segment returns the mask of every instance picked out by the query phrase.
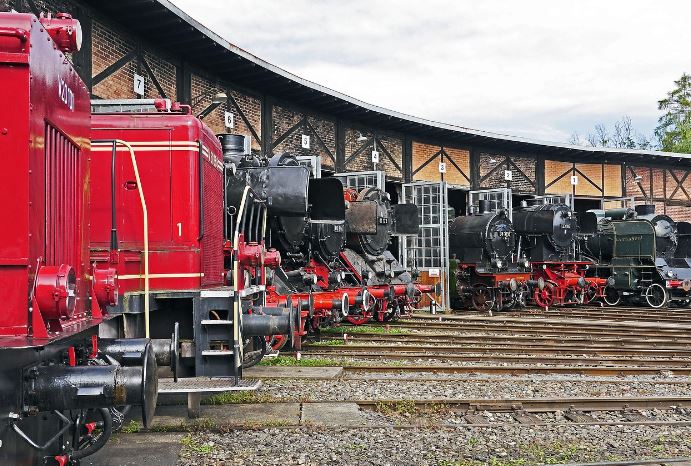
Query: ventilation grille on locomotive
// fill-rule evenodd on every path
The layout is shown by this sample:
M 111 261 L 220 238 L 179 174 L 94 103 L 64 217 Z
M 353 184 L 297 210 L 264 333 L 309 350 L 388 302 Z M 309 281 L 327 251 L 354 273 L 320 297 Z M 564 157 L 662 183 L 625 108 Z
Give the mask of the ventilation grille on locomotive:
M 45 138 L 45 176 L 46 188 L 45 211 L 46 220 L 45 247 L 45 261 L 47 265 L 69 264 L 77 267 L 79 260 L 78 244 L 80 244 L 78 236 L 79 219 L 77 218 L 79 210 L 78 200 L 82 197 L 78 194 L 81 189 L 79 163 L 79 148 L 54 127 L 47 124 Z
M 209 286 L 222 284 L 223 262 L 223 216 L 215 214 L 223 211 L 223 184 L 221 180 L 222 174 L 209 162 L 203 161 L 203 206 L 205 213 L 203 221 L 204 229 L 204 235 L 201 242 L 202 254 L 202 275 L 201 282 L 202 286 Z M 212 152 L 209 157 L 216 157 Z

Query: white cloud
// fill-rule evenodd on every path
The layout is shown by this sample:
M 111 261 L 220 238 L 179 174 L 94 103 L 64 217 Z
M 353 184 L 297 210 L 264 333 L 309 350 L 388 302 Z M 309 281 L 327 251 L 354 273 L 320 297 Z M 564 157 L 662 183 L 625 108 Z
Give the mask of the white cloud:
M 691 12 L 691 2 L 680 0 L 661 2 L 633 0 L 582 0 L 577 2 L 488 0 L 482 2 L 468 1 L 353 0 L 347 1 L 272 0 L 223 2 L 207 0 L 173 0 L 179 7 L 231 42 L 295 74 L 373 104 L 422 117 L 471 127 L 564 142 L 575 129 L 584 134 L 597 122 L 611 123 L 626 113 L 640 131 L 651 133 L 658 115 L 656 106 L 683 71 L 689 71 L 688 45 L 691 41 L 691 29 L 686 25 Z

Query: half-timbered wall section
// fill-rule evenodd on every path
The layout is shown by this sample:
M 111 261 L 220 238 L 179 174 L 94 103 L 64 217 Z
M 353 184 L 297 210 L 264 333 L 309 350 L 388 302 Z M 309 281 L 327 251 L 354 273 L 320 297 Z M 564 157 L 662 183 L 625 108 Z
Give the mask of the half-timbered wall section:
M 470 151 L 469 150 L 423 143 L 417 141 L 413 141 L 412 146 L 412 181 L 445 181 L 450 185 L 456 187 L 471 187 Z M 445 173 L 440 172 L 440 163 L 444 163 Z
M 286 152 L 297 155 L 308 155 L 320 157 L 322 169 L 335 171 L 336 155 L 336 125 L 334 121 L 318 117 L 285 105 L 275 104 L 273 108 L 272 115 L 273 129 L 272 134 L 271 153 L 278 154 Z M 305 142 L 307 147 L 303 147 L 303 136 L 309 137 Z
M 545 160 L 545 186 L 544 193 L 549 194 L 567 194 L 590 197 L 622 197 L 622 192 L 621 180 L 622 166 L 617 164 L 577 163 L 561 161 Z
M 233 115 L 233 128 L 225 128 L 225 131 L 243 135 L 251 138 L 251 145 L 253 153 L 260 153 L 262 150 L 262 102 L 261 97 L 247 94 L 234 89 L 228 89 L 226 92 L 228 99 L 226 107 L 227 111 Z
M 533 194 L 539 193 L 538 184 L 536 179 L 537 163 L 536 158 L 523 156 L 506 155 L 483 151 L 480 154 L 477 170 L 478 174 L 479 185 L 481 189 L 487 189 L 505 187 L 511 188 L 514 193 Z M 506 172 L 511 172 L 508 177 Z
M 636 203 L 655 203 L 657 213 L 665 213 L 678 220 L 691 220 L 691 171 L 666 168 L 659 168 L 627 165 L 625 169 L 625 183 L 626 195 L 633 197 Z
M 345 129 L 344 140 L 344 170 L 350 171 L 383 170 L 386 174 L 388 180 L 396 180 L 401 181 L 403 177 L 403 137 L 376 131 L 370 129 L 352 128 Z M 378 163 L 373 162 L 373 151 L 378 153 Z
M 192 73 L 191 78 L 191 107 L 194 114 L 198 115 L 212 104 L 214 98 L 217 94 L 226 92 L 223 85 L 211 79 L 197 73 Z M 225 132 L 224 114 L 226 110 L 226 103 L 221 103 L 202 119 L 214 133 L 218 133 Z

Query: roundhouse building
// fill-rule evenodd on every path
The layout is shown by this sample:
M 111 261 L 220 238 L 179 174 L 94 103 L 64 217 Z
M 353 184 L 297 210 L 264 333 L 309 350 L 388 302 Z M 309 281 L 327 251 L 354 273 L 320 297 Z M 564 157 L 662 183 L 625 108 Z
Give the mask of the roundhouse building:
M 657 210 L 680 220 L 691 220 L 691 155 L 649 151 L 593 148 L 531 140 L 427 120 L 372 105 L 294 75 L 235 46 L 209 30 L 167 0 L 0 0 L 0 8 L 31 12 L 68 12 L 81 21 L 83 32 L 83 48 L 71 58 L 95 99 L 170 98 L 191 106 L 215 132 L 230 132 L 250 137 L 252 152 L 266 154 L 285 152 L 320 158 L 323 174 L 383 170 L 386 174 L 386 188 L 395 202 L 401 194 L 414 197 L 414 202 L 430 205 L 422 208 L 420 236 L 407 239 L 402 252 L 405 265 L 422 270 L 422 281 L 447 283 L 448 253 L 444 248 L 446 217 L 467 212 L 469 191 L 492 188 L 511 188 L 514 205 L 526 196 L 571 194 L 576 211 L 621 205 L 624 198 L 630 203 L 655 203 Z M 443 196 L 440 181 L 446 182 L 448 197 Z M 406 194 L 405 183 L 419 183 L 409 186 Z
M 447 181 L 449 188 L 449 204 L 460 213 L 465 212 L 468 190 L 503 187 L 511 188 L 515 199 L 534 194 L 572 194 L 577 210 L 596 208 L 629 196 L 638 203 L 654 202 L 658 210 L 679 219 L 691 220 L 691 155 L 648 151 L 590 148 L 531 140 L 426 120 L 368 104 L 294 75 L 239 48 L 203 26 L 166 0 L 0 0 L 1 7 L 36 13 L 66 11 L 81 20 L 84 36 L 83 48 L 72 59 L 95 98 L 168 97 L 190 105 L 214 131 L 249 135 L 253 152 L 269 154 L 285 151 L 319 157 L 326 173 L 380 169 L 387 173 L 387 190 L 396 196 L 398 184 L 415 181 Z M 143 78 L 143 95 L 135 93 L 135 77 Z M 232 115 L 232 127 L 226 127 L 226 111 Z M 379 163 L 373 164 L 372 151 L 379 153 Z M 217 101 L 222 92 L 228 100 Z

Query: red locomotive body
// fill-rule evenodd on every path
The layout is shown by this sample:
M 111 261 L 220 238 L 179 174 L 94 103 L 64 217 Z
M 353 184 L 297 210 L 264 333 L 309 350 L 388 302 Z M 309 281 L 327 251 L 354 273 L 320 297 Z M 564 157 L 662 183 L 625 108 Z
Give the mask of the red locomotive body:
M 135 152 L 139 176 L 148 214 L 149 277 L 151 290 L 194 290 L 223 285 L 223 162 L 220 144 L 208 127 L 189 113 L 161 111 L 148 113 L 94 113 L 93 118 L 93 145 L 92 176 L 95 181 L 91 186 L 93 227 L 91 247 L 93 259 L 99 262 L 109 260 L 111 200 L 111 185 L 110 180 L 112 142 L 100 142 L 113 139 L 126 141 Z M 117 213 L 118 269 L 121 294 L 136 293 L 144 289 L 143 215 L 136 178 L 128 147 L 117 143 L 115 190 L 115 209 Z M 108 111 L 108 104 L 98 111 Z
M 107 331 L 128 337 L 149 337 L 170 343 L 177 374 L 184 377 L 217 376 L 239 379 L 244 358 L 252 355 L 252 343 L 243 342 L 243 334 L 260 342 L 270 322 L 289 330 L 290 318 L 279 309 L 264 309 L 262 299 L 253 299 L 264 287 L 245 287 L 245 280 L 233 276 L 241 270 L 256 272 L 257 280 L 263 280 L 266 251 L 253 233 L 259 229 L 261 203 L 256 205 L 248 200 L 239 220 L 226 228 L 224 180 L 233 174 L 225 171 L 220 143 L 208 127 L 191 113 L 189 106 L 172 103 L 167 99 L 98 101 L 92 104 L 92 213 L 93 217 L 91 255 L 93 262 L 117 267 L 119 278 L 119 299 L 116 309 L 121 315 Z M 176 384 L 175 393 L 199 392 L 200 380 L 190 380 L 189 384 Z M 232 244 L 228 241 L 234 224 L 243 226 L 253 236 L 245 242 L 245 231 L 235 233 Z M 178 330 L 170 341 L 170 327 Z M 254 314 L 243 319 L 243 312 L 250 313 Z M 228 388 L 239 389 L 229 381 Z M 281 315 L 264 315 L 264 311 Z
M 29 14 L 0 13 L 0 80 L 5 95 L 3 108 L 0 112 L 0 148 L 5 168 L 0 171 L 0 214 L 5 221 L 0 232 L 0 421 L 0 464 L 61 464 L 87 456 L 103 446 L 112 432 L 113 406 L 144 404 L 143 419 L 147 426 L 153 415 L 157 392 L 156 363 L 148 340 L 137 340 L 139 358 L 127 368 L 104 356 L 98 336 L 99 323 L 103 322 L 105 306 L 113 304 L 114 271 L 107 267 L 92 271 L 89 261 L 89 212 L 90 94 L 64 53 L 76 51 L 81 41 L 79 23 L 66 14 L 37 18 Z
M 0 300 L 3 304 L 0 320 L 0 336 L 17 337 L 12 344 L 5 337 L 2 344 L 26 345 L 28 337 L 59 338 L 82 329 L 87 310 L 90 285 L 88 266 L 88 211 L 84 207 L 89 199 L 85 182 L 88 172 L 90 114 L 88 91 L 70 64 L 55 50 L 56 46 L 38 19 L 30 15 L 2 14 L 0 34 L 0 70 L 6 103 L 0 111 L 0 139 L 4 168 L 0 173 L 0 194 L 4 200 L 0 209 L 6 222 L 0 230 Z M 29 321 L 27 317 L 27 296 L 33 296 L 39 305 Z M 59 299 L 51 300 L 48 282 L 57 283 Z M 47 323 L 60 333 L 46 332 Z

